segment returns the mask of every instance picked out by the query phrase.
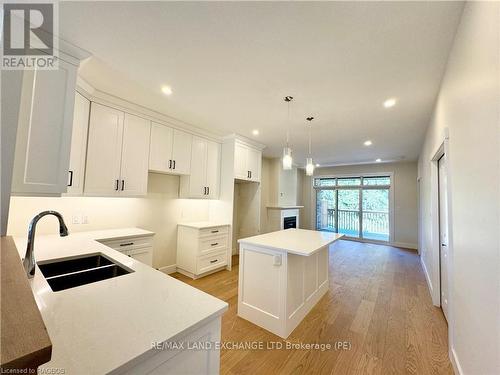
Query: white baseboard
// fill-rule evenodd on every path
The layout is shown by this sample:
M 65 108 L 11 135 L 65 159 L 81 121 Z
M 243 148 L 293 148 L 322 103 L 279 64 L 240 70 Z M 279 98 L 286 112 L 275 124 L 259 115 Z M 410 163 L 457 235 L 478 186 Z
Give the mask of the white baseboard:
M 176 264 L 172 264 L 174 265 L 163 266 L 165 267 L 160 267 L 158 270 L 162 272 L 167 274 L 171 274 L 177 272 L 177 269 Z
M 440 305 L 439 301 L 436 301 L 435 295 L 432 282 L 429 274 L 425 264 L 421 256 L 420 257 L 420 261 L 422 268 L 424 272 L 425 277 L 429 290 L 432 300 L 434 306 L 440 306 Z
M 450 360 L 452 364 L 455 374 L 459 375 L 463 375 L 464 373 L 461 366 L 456 353 L 453 347 L 450 350 Z
M 390 242 L 391 246 L 404 248 L 409 249 L 417 250 L 418 249 L 418 245 L 413 243 L 395 242 Z
M 416 250 L 418 249 L 418 245 L 413 243 L 393 242 L 388 242 L 375 240 L 365 239 L 350 237 L 345 237 L 341 238 L 344 240 L 348 240 L 357 242 L 368 243 L 398 247 L 408 249 Z

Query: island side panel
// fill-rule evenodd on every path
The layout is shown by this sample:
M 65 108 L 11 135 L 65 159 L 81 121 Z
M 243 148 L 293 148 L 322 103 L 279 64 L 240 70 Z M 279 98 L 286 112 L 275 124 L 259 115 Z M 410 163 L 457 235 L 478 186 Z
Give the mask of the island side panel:
M 309 256 L 301 256 L 292 254 L 288 254 L 287 266 L 287 286 L 288 284 L 286 307 L 286 323 L 284 338 L 288 337 L 310 311 L 327 291 L 329 287 L 328 278 L 328 271 L 329 255 L 328 250 L 329 246 L 326 246 L 317 252 Z
M 287 254 L 283 252 L 278 251 L 246 244 L 240 244 L 239 275 L 238 304 L 238 316 L 243 318 L 281 337 L 284 337 L 286 326 L 285 306 L 286 302 L 287 288 Z

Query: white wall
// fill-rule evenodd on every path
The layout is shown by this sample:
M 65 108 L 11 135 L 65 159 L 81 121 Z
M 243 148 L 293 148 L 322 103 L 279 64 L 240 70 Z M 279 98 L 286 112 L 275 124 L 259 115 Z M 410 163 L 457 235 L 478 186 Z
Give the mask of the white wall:
M 500 25 L 500 3 L 472 2 L 466 4 L 448 62 L 433 116 L 429 126 L 419 160 L 419 176 L 421 180 L 422 244 L 422 259 L 428 272 L 432 291 L 437 291 L 439 279 L 438 243 L 432 234 L 432 224 L 436 218 L 432 217 L 432 158 L 444 140 L 445 132 L 449 132 L 448 153 L 450 206 L 451 243 L 450 254 L 453 273 L 450 287 L 449 318 L 451 356 L 459 372 L 466 374 L 500 374 L 500 248 L 499 244 L 500 178 Z
M 148 194 L 145 198 L 66 197 L 58 198 L 24 197 L 12 197 L 8 226 L 8 234 L 15 236 L 26 236 L 28 224 L 33 216 L 41 211 L 49 209 L 59 211 L 63 216 L 70 232 L 129 227 L 138 227 L 155 232 L 153 266 L 157 268 L 176 264 L 177 223 L 181 221 L 189 221 L 208 220 L 209 201 L 192 199 L 178 199 L 179 177 L 149 173 Z M 37 224 L 37 234 L 52 234 L 57 233 L 57 222 L 55 218 L 46 217 Z M 87 215 L 89 224 L 72 224 L 72 216 L 82 214 Z
M 367 173 L 384 173 L 393 172 L 394 213 L 394 237 L 392 241 L 395 245 L 413 248 L 417 248 L 417 162 L 400 162 L 398 163 L 392 163 L 357 165 L 316 168 L 314 176 L 345 175 L 361 175 Z M 315 206 L 313 201 L 315 197 L 313 193 L 311 177 L 303 176 L 303 202 L 305 206 L 302 210 L 303 225 L 307 228 L 314 228 L 315 224 Z

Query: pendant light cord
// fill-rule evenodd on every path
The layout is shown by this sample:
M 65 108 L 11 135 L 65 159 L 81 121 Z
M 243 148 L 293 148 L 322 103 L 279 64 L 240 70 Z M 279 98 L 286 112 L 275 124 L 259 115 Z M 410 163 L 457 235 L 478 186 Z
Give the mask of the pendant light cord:
M 309 156 L 311 156 L 311 148 L 312 148 L 311 144 L 312 144 L 311 138 L 311 134 L 312 120 L 315 118 L 313 117 L 307 117 L 306 119 L 309 123 L 309 147 L 308 152 L 309 150 Z
M 289 145 L 289 141 L 290 125 L 290 108 L 291 102 L 293 99 L 293 97 L 291 96 L 285 96 L 284 101 L 287 102 L 287 121 L 286 140 L 286 146 L 288 149 Z

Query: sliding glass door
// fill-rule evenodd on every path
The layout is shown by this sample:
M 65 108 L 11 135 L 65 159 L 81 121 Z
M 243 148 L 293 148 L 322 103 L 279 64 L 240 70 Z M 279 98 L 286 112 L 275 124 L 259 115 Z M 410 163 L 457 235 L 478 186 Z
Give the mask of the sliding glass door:
M 348 237 L 384 241 L 390 241 L 390 194 L 391 182 L 389 176 L 361 176 L 357 177 L 329 177 L 315 178 L 314 187 L 316 191 L 316 230 L 341 233 Z

